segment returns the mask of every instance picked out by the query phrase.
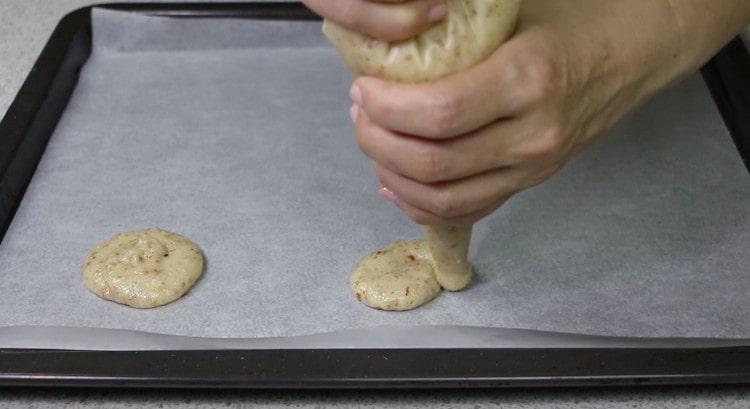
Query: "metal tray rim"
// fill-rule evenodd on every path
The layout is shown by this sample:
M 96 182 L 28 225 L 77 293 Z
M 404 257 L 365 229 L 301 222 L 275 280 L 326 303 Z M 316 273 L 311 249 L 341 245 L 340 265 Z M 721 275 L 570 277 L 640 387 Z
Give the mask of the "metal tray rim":
M 87 351 L 0 349 L 0 385 L 52 386 L 285 388 L 380 388 L 578 386 L 731 383 L 750 383 L 750 346 L 729 348 L 670 348 L 562 349 L 558 348 L 526 349 L 360 349 L 144 351 Z M 298 3 L 105 3 L 77 9 L 63 17 L 0 124 L 0 240 L 7 229 L 35 168 L 76 84 L 79 72 L 91 51 L 91 9 L 95 7 L 180 18 L 263 18 L 313 20 L 318 18 Z M 704 77 L 746 164 L 750 153 L 750 119 L 747 115 L 750 98 L 750 79 L 741 73 L 750 71 L 750 56 L 739 39 L 735 39 L 703 69 Z

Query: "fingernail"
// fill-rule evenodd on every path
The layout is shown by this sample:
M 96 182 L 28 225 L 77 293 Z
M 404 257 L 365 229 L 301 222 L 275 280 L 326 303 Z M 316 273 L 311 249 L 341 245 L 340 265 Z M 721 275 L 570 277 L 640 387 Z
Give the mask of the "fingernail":
M 437 22 L 443 19 L 447 15 L 448 9 L 445 4 L 441 3 L 436 5 L 429 9 L 427 17 L 428 18 L 428 22 L 433 23 Z
M 353 85 L 350 91 L 350 97 L 353 102 L 357 105 L 362 106 L 362 94 L 360 89 L 358 85 Z
M 352 121 L 356 126 L 357 123 L 357 119 L 359 111 L 359 106 L 355 104 L 353 104 L 350 109 L 349 114 Z
M 383 187 L 378 192 L 381 197 L 386 200 L 398 206 L 400 202 L 396 195 L 391 191 L 387 188 Z

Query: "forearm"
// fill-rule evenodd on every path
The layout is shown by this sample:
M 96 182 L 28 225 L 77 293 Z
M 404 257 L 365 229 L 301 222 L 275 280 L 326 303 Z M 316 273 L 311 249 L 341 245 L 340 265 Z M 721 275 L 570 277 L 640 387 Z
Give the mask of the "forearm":
M 552 23 L 560 27 L 554 32 L 568 34 L 556 39 L 574 45 L 566 48 L 569 82 L 585 86 L 580 92 L 583 104 L 575 109 L 592 117 L 581 132 L 589 138 L 602 134 L 628 113 L 665 87 L 675 83 L 698 69 L 728 41 L 750 22 L 750 0 L 632 0 L 628 1 L 610 0 L 583 0 L 552 2 L 548 0 L 526 0 L 527 12 L 532 16 L 542 15 L 542 8 L 559 17 Z M 593 115 L 586 113 L 592 109 L 597 112 Z
M 680 36 L 679 63 L 686 73 L 692 72 L 698 69 L 722 47 L 750 23 L 750 0 L 669 0 Z
M 659 89 L 696 71 L 704 64 L 724 45 L 750 23 L 750 0 L 632 0 L 627 2 L 619 1 L 608 1 L 607 11 L 621 18 L 604 19 L 609 26 L 600 28 L 608 34 L 608 58 L 616 56 L 611 62 L 615 64 L 634 64 L 631 74 L 640 75 L 648 74 L 648 78 L 642 77 L 649 84 L 649 88 Z M 617 61 L 618 57 L 628 59 Z M 612 23 L 619 20 L 619 24 Z

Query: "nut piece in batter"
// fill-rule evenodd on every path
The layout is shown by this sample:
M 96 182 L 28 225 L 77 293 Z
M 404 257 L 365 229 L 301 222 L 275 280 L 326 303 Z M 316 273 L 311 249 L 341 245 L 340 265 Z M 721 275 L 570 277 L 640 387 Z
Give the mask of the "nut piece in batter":
M 183 296 L 201 276 L 203 269 L 203 257 L 198 247 L 191 241 L 180 235 L 156 228 L 119 234 L 96 246 L 86 260 L 82 270 L 82 278 L 87 288 L 99 297 L 136 308 L 151 308 L 165 305 Z
M 429 250 L 424 241 L 412 241 L 410 242 L 397 242 L 364 258 L 356 267 L 350 279 L 351 288 L 358 300 L 370 307 L 383 310 L 402 311 L 416 308 L 435 298 L 440 293 L 441 288 L 435 277 Z

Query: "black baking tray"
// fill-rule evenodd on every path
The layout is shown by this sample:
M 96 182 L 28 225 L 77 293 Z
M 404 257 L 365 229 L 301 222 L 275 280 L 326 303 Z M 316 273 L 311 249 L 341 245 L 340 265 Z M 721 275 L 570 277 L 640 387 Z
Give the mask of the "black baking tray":
M 0 349 L 0 385 L 49 386 L 292 388 L 479 387 L 578 386 L 731 383 L 750 383 L 750 346 L 729 348 L 579 348 L 426 349 L 323 349 L 148 351 L 95 351 Z M 0 125 L 0 239 L 5 234 L 49 139 L 76 86 L 80 70 L 91 54 L 91 6 L 72 12 L 60 21 Z M 703 76 L 746 165 L 750 166 L 750 57 L 741 40 L 735 39 L 702 69 Z M 106 4 L 97 7 L 178 18 L 218 18 L 313 20 L 319 19 L 298 3 L 240 3 L 174 4 Z

